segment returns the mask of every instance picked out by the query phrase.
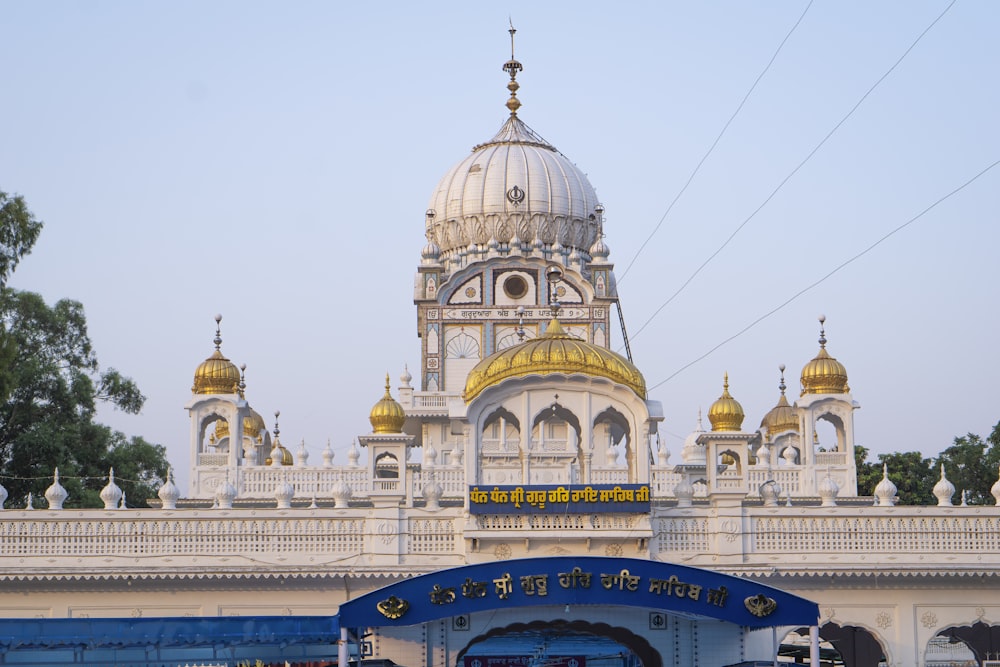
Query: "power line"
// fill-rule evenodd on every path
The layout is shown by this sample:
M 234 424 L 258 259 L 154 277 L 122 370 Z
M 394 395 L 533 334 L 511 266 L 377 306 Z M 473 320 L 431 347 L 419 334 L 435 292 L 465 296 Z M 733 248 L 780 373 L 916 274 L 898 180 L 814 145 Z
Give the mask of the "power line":
M 668 206 L 666 210 L 652 231 L 637 250 L 622 274 L 617 280 L 620 285 L 644 249 L 660 228 L 673 208 L 692 182 L 704 163 L 714 150 L 759 83 L 775 61 L 784 46 L 806 15 L 814 0 L 810 0 L 802 13 L 780 43 L 770 59 L 748 90 L 707 151 L 701 158 L 683 186 Z
M 703 354 L 680 368 L 663 380 L 647 389 L 653 390 L 669 381 L 688 368 L 709 356 L 717 350 L 743 334 L 767 318 L 776 313 L 844 268 L 865 255 L 891 237 L 922 217 L 940 204 L 967 187 L 998 165 L 1000 160 L 992 163 L 962 184 L 938 199 L 916 215 L 892 230 L 861 251 L 840 264 L 819 279 L 802 289 L 774 308 L 756 319 L 739 331 L 720 342 Z
M 632 336 L 633 342 L 661 311 L 674 300 L 733 239 L 777 194 L 790 179 L 811 159 L 843 124 L 847 121 L 878 86 L 891 74 L 922 39 L 945 15 L 958 0 L 952 0 L 946 8 L 923 30 L 903 53 L 875 82 L 821 140 L 789 174 L 785 176 L 766 198 L 688 278 L 682 283 L 680 287 L 657 308 Z

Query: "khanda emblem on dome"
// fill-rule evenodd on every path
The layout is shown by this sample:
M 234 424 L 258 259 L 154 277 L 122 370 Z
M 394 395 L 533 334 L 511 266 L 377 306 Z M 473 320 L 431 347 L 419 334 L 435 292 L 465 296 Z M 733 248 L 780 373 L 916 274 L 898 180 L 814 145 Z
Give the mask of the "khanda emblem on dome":
M 519 186 L 515 185 L 507 191 L 506 196 L 507 198 L 513 205 L 518 206 L 525 200 L 525 192 Z

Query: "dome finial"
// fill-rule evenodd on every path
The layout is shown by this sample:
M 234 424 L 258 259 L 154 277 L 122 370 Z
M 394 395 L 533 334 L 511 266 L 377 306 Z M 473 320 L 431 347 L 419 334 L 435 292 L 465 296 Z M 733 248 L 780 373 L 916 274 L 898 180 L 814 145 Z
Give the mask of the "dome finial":
M 213 341 L 215 345 L 215 350 L 220 350 L 222 341 L 221 336 L 221 326 L 222 314 L 216 314 L 214 319 L 215 319 L 217 326 L 214 340 Z
M 506 105 L 510 111 L 512 116 L 516 116 L 521 104 L 515 95 L 520 86 L 516 81 L 516 77 L 517 73 L 523 70 L 522 64 L 514 58 L 514 37 L 516 30 L 509 19 L 510 26 L 509 31 L 511 39 L 511 59 L 504 64 L 502 69 L 510 75 L 510 81 L 507 86 L 511 96 Z
M 240 368 L 240 381 L 238 387 L 238 394 L 241 399 L 245 399 L 245 392 L 246 386 L 245 377 L 246 363 L 242 363 L 239 368 Z
M 783 397 L 785 395 L 786 387 L 784 376 L 784 372 L 786 367 L 783 363 L 779 365 L 780 377 L 779 389 Z
M 825 315 L 820 314 L 818 318 L 821 326 L 820 335 L 819 341 L 821 348 L 825 348 L 826 341 L 825 334 Z

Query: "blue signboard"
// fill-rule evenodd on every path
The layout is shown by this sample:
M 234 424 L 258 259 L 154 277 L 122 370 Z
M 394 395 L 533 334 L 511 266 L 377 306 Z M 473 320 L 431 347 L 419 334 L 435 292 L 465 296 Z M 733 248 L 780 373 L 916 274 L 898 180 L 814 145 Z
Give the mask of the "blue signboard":
M 814 602 L 747 579 L 686 566 L 638 559 L 585 556 L 564 556 L 498 561 L 444 570 L 406 580 L 360 597 L 341 606 L 338 615 L 341 627 L 406 626 L 463 614 L 526 606 L 594 604 L 629 606 L 717 619 L 748 627 L 767 627 L 785 625 L 816 625 L 819 607 Z
M 647 484 L 567 484 L 563 485 L 543 485 L 471 486 L 469 493 L 469 506 L 471 514 L 529 514 L 552 513 L 650 513 L 650 490 Z

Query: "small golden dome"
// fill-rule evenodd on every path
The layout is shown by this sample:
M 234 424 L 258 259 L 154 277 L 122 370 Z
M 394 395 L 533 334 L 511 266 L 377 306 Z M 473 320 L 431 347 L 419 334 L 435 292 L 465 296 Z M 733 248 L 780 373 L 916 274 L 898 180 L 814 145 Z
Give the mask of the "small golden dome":
M 290 466 L 294 465 L 294 458 L 291 452 L 279 443 L 274 447 L 281 452 L 281 465 L 286 466 Z M 273 462 L 273 458 L 269 455 L 265 461 L 265 466 L 271 466 Z
M 780 366 L 781 376 L 779 387 L 781 393 L 777 404 L 762 418 L 761 427 L 767 428 L 769 436 L 789 431 L 799 432 L 799 419 L 795 409 L 789 404 L 785 395 L 786 387 L 783 374 L 785 366 Z
M 389 376 L 387 373 L 385 383 L 385 394 L 373 407 L 370 413 L 369 420 L 373 429 L 373 433 L 380 434 L 396 434 L 401 433 L 406 419 L 405 411 L 401 405 L 391 397 L 390 390 Z
M 724 392 L 711 406 L 708 413 L 708 417 L 711 424 L 713 432 L 726 431 L 741 431 L 743 421 L 745 416 L 742 406 L 729 394 L 728 373 L 724 377 Z
M 278 419 L 280 415 L 280 411 L 275 411 L 275 425 L 273 431 L 273 445 L 271 453 L 265 460 L 265 466 L 271 466 L 274 462 L 273 456 L 276 451 L 280 452 L 281 459 L 280 463 L 284 466 L 290 466 L 294 465 L 294 458 L 291 452 L 280 443 L 280 431 L 278 423 Z
M 244 436 L 249 436 L 260 442 L 262 439 L 260 432 L 267 429 L 262 416 L 251 408 L 250 414 L 244 417 L 243 424 L 243 428 Z M 215 439 L 219 440 L 230 435 L 228 421 L 224 419 L 216 420 L 215 432 Z
M 821 329 L 819 342 L 820 349 L 816 357 L 806 364 L 801 373 L 801 395 L 812 394 L 842 394 L 849 393 L 848 378 L 845 366 L 828 354 L 825 348 L 826 341 L 824 328 L 825 316 L 820 316 Z
M 216 316 L 217 327 L 215 339 L 215 352 L 196 368 L 192 389 L 192 393 L 200 395 L 211 394 L 235 394 L 239 392 L 240 379 L 240 370 L 228 359 L 221 354 L 221 336 L 220 331 L 221 315 Z
M 606 378 L 628 387 L 641 398 L 646 399 L 645 381 L 640 371 L 624 357 L 608 349 L 572 337 L 563 330 L 558 320 L 553 317 L 544 333 L 536 338 L 507 348 L 491 355 L 479 362 L 468 375 L 463 398 L 469 403 L 486 389 L 509 378 L 533 375 L 564 374 L 581 374 Z

